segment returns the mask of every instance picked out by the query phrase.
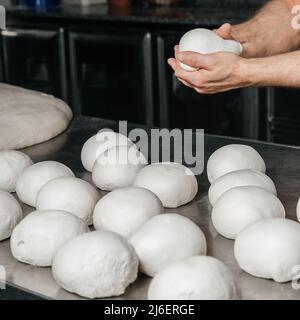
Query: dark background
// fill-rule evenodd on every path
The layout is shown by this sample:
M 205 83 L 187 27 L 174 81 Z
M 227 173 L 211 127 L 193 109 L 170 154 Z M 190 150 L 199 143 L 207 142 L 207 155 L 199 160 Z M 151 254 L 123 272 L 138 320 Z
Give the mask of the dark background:
M 75 113 L 104 118 L 119 120 L 127 120 L 134 123 L 171 128 L 203 128 L 208 133 L 241 137 L 288 144 L 300 145 L 300 92 L 294 89 L 282 88 L 247 88 L 214 95 L 200 95 L 192 90 L 181 85 L 175 78 L 166 62 L 167 58 L 173 55 L 173 48 L 184 32 L 196 27 L 214 28 L 225 22 L 236 23 L 246 20 L 266 1 L 234 0 L 199 0 L 197 1 L 185 1 L 175 6 L 158 6 L 150 4 L 146 1 L 133 1 L 130 7 L 115 7 L 107 5 L 97 5 L 88 7 L 64 5 L 54 8 L 39 10 L 15 5 L 7 5 L 7 29 L 1 32 L 1 66 L 0 75 L 1 81 L 46 92 L 61 98 L 69 103 Z

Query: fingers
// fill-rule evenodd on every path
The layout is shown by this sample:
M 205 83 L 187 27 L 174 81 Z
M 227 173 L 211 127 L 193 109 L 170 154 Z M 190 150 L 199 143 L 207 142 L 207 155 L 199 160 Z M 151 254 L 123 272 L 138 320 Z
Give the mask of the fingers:
M 213 66 L 214 62 L 214 55 L 212 54 L 202 54 L 190 51 L 186 51 L 184 52 L 180 52 L 176 54 L 176 59 L 185 64 L 195 68 L 198 69 L 204 69 L 208 70 Z
M 177 67 L 176 61 L 177 60 L 173 58 L 169 58 L 168 61 L 168 63 L 174 71 L 175 73 L 176 69 L 176 65 Z
M 181 68 L 177 60 L 173 58 L 169 58 L 171 59 L 168 59 L 168 63 L 172 68 L 175 73 L 175 75 L 180 82 L 187 86 L 192 88 L 193 87 L 191 83 L 181 74 Z
M 232 30 L 231 24 L 227 23 L 224 23 L 221 27 L 215 30 L 214 31 L 221 37 L 225 39 L 232 39 L 231 32 L 231 28 Z

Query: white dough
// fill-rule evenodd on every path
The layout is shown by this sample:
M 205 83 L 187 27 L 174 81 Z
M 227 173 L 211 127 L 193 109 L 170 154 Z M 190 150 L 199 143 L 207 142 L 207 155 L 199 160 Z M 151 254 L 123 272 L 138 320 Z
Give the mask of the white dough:
M 54 259 L 52 270 L 53 276 L 57 283 L 66 290 L 88 298 L 101 298 L 121 295 L 130 284 L 137 278 L 138 268 L 138 259 L 133 249 L 124 238 L 114 233 L 106 231 L 95 231 L 80 236 L 70 241 L 59 250 Z
M 208 29 L 201 28 L 197 28 L 189 31 L 184 34 L 180 40 L 179 45 L 179 51 L 182 52 L 187 51 L 191 51 L 204 54 L 218 52 L 230 52 L 239 55 L 242 51 L 242 47 L 240 43 L 236 41 L 232 40 L 226 40 L 220 37 L 217 33 L 212 31 Z M 193 71 L 198 70 L 193 67 L 182 63 L 179 64 L 184 70 L 189 71 Z
M 140 271 L 148 275 L 153 277 L 170 263 L 176 261 L 195 255 L 206 255 L 206 240 L 204 234 L 198 226 L 186 217 L 173 213 L 168 213 L 156 216 L 147 221 L 147 222 L 130 237 L 130 242 L 135 249 L 140 261 Z
M 299 198 L 296 209 L 297 216 L 299 223 L 300 221 L 300 196 Z
M 212 183 L 209 189 L 208 193 L 209 201 L 213 207 L 222 194 L 232 188 L 242 186 L 254 186 L 263 188 L 273 193 L 276 197 L 277 193 L 276 188 L 273 181 L 266 175 L 258 171 L 254 170 L 246 169 L 242 169 L 244 170 L 233 171 L 221 176 Z
M 1 241 L 10 237 L 12 232 L 14 228 L 19 222 L 22 218 L 23 214 L 22 209 L 20 205 L 16 199 L 9 193 L 5 191 L 0 190 L 0 241 Z
M 284 282 L 291 281 L 295 276 L 295 272 L 294 267 L 300 265 L 300 224 L 289 219 L 273 218 L 258 221 L 252 224 L 239 234 L 235 242 L 234 251 L 235 257 L 240 267 L 245 271 L 254 276 L 263 278 L 272 279 L 278 282 Z
M 0 189 L 10 192 L 16 192 L 16 184 L 17 180 L 22 173 L 25 169 L 33 164 L 33 162 L 29 156 L 19 151 L 11 150 L 2 150 L 0 153 Z
M 59 99 L 47 94 L 10 85 L 1 83 L 0 88 L 0 150 L 7 149 L 19 149 L 46 141 L 54 137 L 59 134 L 67 128 L 72 118 L 72 111 L 66 103 Z
M 56 178 L 63 177 L 73 177 L 74 175 L 72 171 L 68 167 L 61 163 L 54 161 L 44 161 L 35 164 L 31 166 L 24 170 L 24 171 L 17 181 L 16 190 L 18 196 L 20 200 L 24 203 L 33 207 L 36 207 L 36 202 L 37 196 L 41 188 L 48 182 Z
M 222 262 L 212 257 L 206 256 L 194 256 L 181 261 L 175 262 L 171 264 L 158 273 L 151 282 L 148 292 L 148 299 L 151 300 L 232 300 L 237 298 L 237 291 L 232 271 Z
M 235 239 L 241 231 L 245 229 L 249 225 L 257 220 L 277 217 L 284 218 L 285 216 L 285 210 L 281 202 L 275 195 L 264 189 L 259 187 L 245 186 L 233 188 L 225 192 L 218 200 L 212 210 L 212 221 L 214 226 L 219 233 L 225 237 L 231 239 Z
M 103 190 L 107 190 L 109 191 L 118 188 L 130 186 L 132 185 L 138 171 L 146 165 L 147 161 L 142 153 L 138 151 L 135 145 L 130 146 L 119 146 L 113 147 L 107 150 L 100 155 L 94 165 L 92 175 L 92 179 L 96 186 Z
M 93 220 L 95 229 L 102 229 L 114 232 L 126 237 L 136 230 L 152 217 L 163 212 L 163 207 L 161 202 L 157 196 L 147 189 L 135 187 L 128 187 L 116 189 L 101 198 L 97 204 L 94 210 Z
M 176 208 L 185 204 L 193 200 L 198 191 L 198 184 L 196 179 L 191 170 L 180 164 L 176 163 L 155 163 L 145 167 L 138 173 L 134 182 L 134 186 L 141 187 L 148 189 L 159 197 L 165 207 Z
M 62 178 L 53 179 L 43 186 L 38 195 L 36 204 L 37 210 L 63 210 L 71 213 L 82 219 L 88 225 L 92 224 L 92 219 L 93 211 L 97 202 L 99 199 L 99 192 L 95 187 L 86 181 L 73 177 L 68 177 Z
M 133 144 L 127 137 L 119 133 L 114 132 L 111 130 L 107 130 L 103 131 L 101 130 L 95 135 L 88 139 L 83 146 L 81 153 L 81 160 L 84 167 L 87 171 L 92 172 L 93 167 L 96 160 L 103 152 L 112 147 L 120 145 L 124 145 L 125 146 Z
M 89 229 L 83 221 L 75 216 L 65 211 L 52 210 L 46 211 L 35 211 L 26 216 L 15 228 L 13 231 L 10 242 L 12 254 L 19 261 L 36 266 L 44 267 L 51 266 L 55 254 L 60 247 L 72 239 L 80 235 L 89 231 Z
M 266 168 L 264 161 L 258 152 L 253 148 L 247 145 L 235 144 L 231 144 L 222 147 L 218 149 L 212 154 L 208 160 L 207 165 L 207 173 L 210 184 L 220 177 L 230 172 L 239 170 L 244 169 L 250 169 L 259 171 L 265 174 Z

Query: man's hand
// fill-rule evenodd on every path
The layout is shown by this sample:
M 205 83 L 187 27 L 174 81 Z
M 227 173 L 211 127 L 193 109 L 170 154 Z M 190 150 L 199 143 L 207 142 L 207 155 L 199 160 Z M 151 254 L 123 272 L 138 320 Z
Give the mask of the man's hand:
M 176 45 L 175 50 L 175 59 L 171 58 L 167 61 L 173 69 L 177 78 L 184 84 L 194 89 L 199 93 L 210 94 L 231 90 L 241 87 L 250 86 L 252 83 L 248 80 L 245 59 L 231 53 L 225 53 L 201 54 L 193 52 L 178 52 L 178 48 Z M 183 70 L 180 66 L 180 61 L 199 70 L 190 72 Z
M 218 35 L 224 39 L 231 39 L 235 40 L 232 34 L 232 28 L 231 24 L 227 23 L 226 23 L 219 27 L 219 28 L 214 30 Z

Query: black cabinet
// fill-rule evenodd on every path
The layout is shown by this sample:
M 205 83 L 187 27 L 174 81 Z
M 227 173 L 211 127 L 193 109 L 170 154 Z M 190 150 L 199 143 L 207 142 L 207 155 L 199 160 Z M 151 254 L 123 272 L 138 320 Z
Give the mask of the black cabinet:
M 67 85 L 66 74 L 65 51 L 64 33 L 63 29 L 51 30 L 44 30 L 17 28 L 10 28 L 1 31 L 2 43 L 3 69 L 3 76 L 5 82 L 31 89 L 39 90 L 59 97 L 67 101 Z
M 72 104 L 75 112 L 86 115 L 118 120 L 127 120 L 131 122 L 153 125 L 153 103 L 151 34 L 147 32 L 114 30 L 102 30 L 98 32 L 88 32 L 70 31 L 69 36 L 70 62 L 72 93 Z
M 267 137 L 268 141 L 279 143 L 300 145 L 300 90 L 293 89 L 277 88 L 267 88 Z
M 172 128 L 202 128 L 209 133 L 241 137 L 258 138 L 258 128 L 255 127 L 258 125 L 258 114 L 254 111 L 257 110 L 256 89 L 246 89 L 238 90 L 212 95 L 202 95 L 191 89 L 181 84 L 174 75 L 173 71 L 167 63 L 168 58 L 174 56 L 174 45 L 178 44 L 180 38 L 183 33 L 168 33 L 167 32 L 157 34 L 158 85 L 159 99 L 160 126 Z M 252 102 L 251 109 L 247 106 L 250 98 Z M 254 127 L 249 125 L 255 123 Z

